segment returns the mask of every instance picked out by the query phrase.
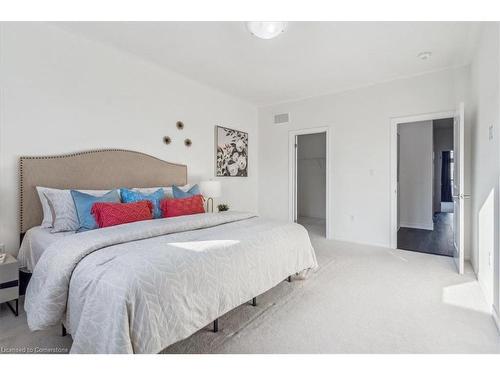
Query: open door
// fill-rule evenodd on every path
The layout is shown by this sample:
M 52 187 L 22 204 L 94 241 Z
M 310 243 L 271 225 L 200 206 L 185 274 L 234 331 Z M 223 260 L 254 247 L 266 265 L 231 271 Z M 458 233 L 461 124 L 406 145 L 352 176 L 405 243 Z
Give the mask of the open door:
M 298 135 L 295 135 L 293 154 L 293 161 L 294 165 L 293 169 L 294 173 L 293 180 L 293 221 L 297 223 L 298 217 L 298 162 Z
M 454 206 L 454 248 L 455 246 L 454 258 L 459 274 L 464 274 L 464 200 L 467 196 L 464 191 L 464 107 L 464 103 L 460 103 L 458 110 L 454 118 L 454 145 L 453 156 L 454 160 L 453 181 L 452 189 Z

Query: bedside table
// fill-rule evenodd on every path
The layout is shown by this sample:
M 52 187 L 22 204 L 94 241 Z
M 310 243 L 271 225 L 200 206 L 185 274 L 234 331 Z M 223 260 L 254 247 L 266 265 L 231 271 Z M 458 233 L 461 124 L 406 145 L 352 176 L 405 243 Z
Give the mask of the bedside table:
M 18 316 L 19 283 L 19 266 L 17 261 L 11 254 L 7 254 L 5 259 L 3 263 L 0 263 L 0 303 L 7 303 L 8 306 L 15 315 Z M 15 301 L 15 310 L 10 303 L 11 301 Z

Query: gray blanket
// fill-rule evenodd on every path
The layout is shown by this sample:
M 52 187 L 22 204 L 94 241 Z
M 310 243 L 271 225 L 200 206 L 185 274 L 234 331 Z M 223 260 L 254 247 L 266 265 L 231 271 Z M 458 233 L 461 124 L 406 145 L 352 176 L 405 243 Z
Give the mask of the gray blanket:
M 171 344 L 187 337 L 230 310 L 273 287 L 290 275 L 317 267 L 316 257 L 306 230 L 300 225 L 262 219 L 248 213 L 229 212 L 220 214 L 203 214 L 140 222 L 81 233 L 61 239 L 50 246 L 43 254 L 36 266 L 26 294 L 25 306 L 30 330 L 45 329 L 63 321 L 73 338 L 72 353 L 156 353 Z

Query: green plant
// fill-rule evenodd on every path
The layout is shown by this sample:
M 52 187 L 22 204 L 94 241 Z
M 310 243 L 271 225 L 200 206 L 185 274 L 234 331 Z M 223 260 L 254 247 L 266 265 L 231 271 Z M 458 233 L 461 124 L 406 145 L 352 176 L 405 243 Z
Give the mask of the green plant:
M 221 212 L 230 210 L 229 209 L 229 205 L 227 204 L 220 204 L 216 207 L 218 207 L 218 211 Z

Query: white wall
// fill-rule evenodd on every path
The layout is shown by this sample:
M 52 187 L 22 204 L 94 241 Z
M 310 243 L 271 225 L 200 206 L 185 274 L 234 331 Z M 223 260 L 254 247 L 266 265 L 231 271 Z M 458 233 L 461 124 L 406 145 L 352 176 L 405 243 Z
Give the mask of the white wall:
M 399 165 L 399 201 L 400 227 L 415 228 L 433 230 L 433 128 L 432 121 L 422 121 L 420 122 L 406 123 L 398 125 L 398 133 L 400 138 Z
M 441 212 L 441 185 L 442 163 L 442 152 L 453 150 L 453 144 L 454 140 L 453 135 L 453 119 L 434 120 L 433 123 L 434 163 L 434 178 L 433 201 L 433 212 Z
M 318 97 L 261 108 L 259 112 L 259 211 L 264 216 L 288 220 L 288 132 L 292 129 L 303 129 L 313 127 L 327 126 L 331 129 L 332 147 L 331 157 L 332 171 L 330 184 L 332 197 L 330 209 L 332 213 L 330 228 L 334 239 L 390 246 L 390 123 L 391 117 L 400 117 L 435 112 L 454 110 L 460 101 L 466 101 L 469 83 L 469 67 L 463 67 L 385 83 L 336 94 Z M 286 126 L 273 124 L 273 114 L 290 112 L 291 123 Z M 466 144 L 467 159 L 466 168 L 469 173 L 469 145 Z M 468 126 L 465 134 L 468 140 L 470 135 Z
M 55 26 L 42 23 L 0 23 L 0 99 L 1 123 L 0 142 L 1 163 L 0 190 L 0 242 L 5 242 L 8 251 L 16 253 L 18 244 L 18 159 L 20 155 L 34 155 L 55 154 L 102 148 L 121 148 L 141 151 L 168 161 L 187 163 L 190 183 L 214 177 L 214 125 L 221 125 L 249 132 L 249 178 L 222 178 L 223 197 L 219 200 L 229 203 L 232 209 L 256 211 L 257 207 L 258 140 L 257 123 L 257 111 L 255 107 L 149 63 L 137 57 L 66 32 Z M 164 135 L 172 136 L 173 143 L 167 147 L 161 142 Z M 185 123 L 184 131 L 178 131 L 175 126 L 177 119 Z M 194 144 L 189 148 L 184 147 L 183 140 L 190 137 Z
M 472 262 L 483 290 L 489 301 L 495 304 L 498 310 L 499 294 L 498 285 L 499 275 L 498 270 L 499 248 L 498 234 L 500 227 L 498 210 L 499 194 L 499 171 L 500 157 L 499 126 L 498 128 L 500 103 L 499 94 L 499 55 L 500 51 L 499 28 L 498 23 L 487 23 L 482 29 L 478 46 L 472 66 L 471 73 L 472 90 L 474 99 L 473 114 L 473 124 L 472 161 L 473 165 L 472 208 L 472 226 L 473 230 L 472 247 Z M 494 268 L 489 255 L 494 252 L 496 261 Z M 489 126 L 493 126 L 493 138 L 489 137 Z
M 298 170 L 297 192 L 298 196 L 298 216 L 326 219 L 326 133 L 317 133 L 298 136 L 297 166 Z

